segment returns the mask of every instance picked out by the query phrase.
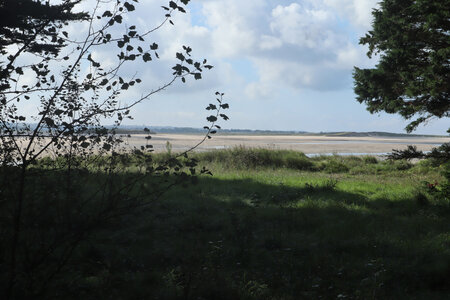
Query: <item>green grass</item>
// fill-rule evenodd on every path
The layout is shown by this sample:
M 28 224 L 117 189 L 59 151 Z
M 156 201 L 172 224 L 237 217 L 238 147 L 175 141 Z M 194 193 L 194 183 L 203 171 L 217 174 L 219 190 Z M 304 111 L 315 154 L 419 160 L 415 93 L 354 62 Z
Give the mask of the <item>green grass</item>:
M 170 191 L 161 202 L 156 203 L 122 233 L 122 237 L 134 236 L 134 242 L 127 245 L 126 256 L 131 253 L 136 265 L 142 266 L 120 285 L 115 286 L 115 290 L 130 292 L 127 287 L 131 280 L 136 287 L 134 297 L 154 296 L 173 299 L 314 299 L 325 298 L 378 299 L 421 298 L 446 299 L 449 295 L 450 261 L 450 211 L 444 203 L 432 203 L 425 206 L 416 201 L 418 182 L 442 179 L 436 169 L 422 165 L 414 166 L 406 162 L 382 162 L 366 157 L 322 157 L 310 159 L 297 152 L 238 148 L 197 154 L 198 161 L 211 167 L 215 177 L 202 177 L 197 185 L 187 189 L 177 188 Z M 124 265 L 121 272 L 129 271 L 128 265 Z M 113 246 L 105 243 L 107 249 Z
M 414 202 L 414 184 L 407 176 L 394 182 L 385 182 L 374 176 L 339 178 L 336 186 L 330 185 L 330 177 L 325 174 L 298 173 L 290 170 L 262 170 L 255 172 L 236 172 L 223 173 L 213 178 L 202 178 L 196 188 L 172 190 L 163 202 L 157 203 L 144 214 L 144 218 L 130 226 L 123 236 L 134 236 L 134 242 L 127 245 L 125 252 L 133 256 L 136 264 L 145 266 L 134 273 L 142 279 L 136 297 L 158 294 L 163 298 L 243 299 L 266 299 L 331 298 L 342 297 L 363 299 L 438 298 L 445 299 L 448 295 L 450 264 L 450 229 L 448 208 L 436 206 L 422 207 Z M 127 291 L 127 282 L 115 289 Z M 129 271 L 128 265 L 121 272 Z M 154 277 L 146 278 L 151 272 Z
M 71 266 L 72 284 L 67 284 L 63 294 L 65 298 L 102 299 L 106 298 L 123 299 L 397 299 L 448 299 L 450 291 L 450 207 L 447 202 L 432 198 L 420 189 L 423 181 L 443 181 L 438 168 L 427 161 L 414 165 L 404 162 L 383 162 L 371 157 L 319 157 L 310 159 L 298 152 L 238 148 L 227 150 L 195 154 L 200 164 L 209 166 L 214 176 L 200 176 L 198 184 L 186 187 L 175 187 L 145 209 L 104 228 L 79 249 Z

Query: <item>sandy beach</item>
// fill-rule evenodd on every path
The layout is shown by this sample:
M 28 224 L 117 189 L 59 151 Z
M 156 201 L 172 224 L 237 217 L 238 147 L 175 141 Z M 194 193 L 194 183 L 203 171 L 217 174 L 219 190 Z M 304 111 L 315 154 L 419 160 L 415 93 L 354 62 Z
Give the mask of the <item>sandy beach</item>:
M 444 143 L 450 143 L 450 138 L 444 137 L 357 137 L 306 135 L 222 135 L 212 135 L 212 139 L 207 139 L 197 147 L 194 151 L 211 151 L 236 147 L 261 148 L 268 149 L 301 151 L 309 156 L 338 154 L 343 155 L 368 155 L 383 156 L 395 149 L 405 149 L 408 145 L 412 145 L 416 146 L 418 150 L 427 151 Z M 172 152 L 181 152 L 189 149 L 193 147 L 203 140 L 204 136 L 197 134 L 154 134 L 150 140 L 146 140 L 146 134 L 134 134 L 130 135 L 119 135 L 124 142 L 119 148 L 124 149 L 128 149 L 139 148 L 147 143 L 151 145 L 156 152 L 167 152 L 167 143 L 169 143 Z M 42 155 L 54 155 L 54 147 L 52 144 Z M 25 147 L 24 141 L 19 139 L 18 144 Z M 48 138 L 44 138 L 43 143 L 45 144 L 49 142 Z M 39 150 L 41 146 L 37 146 L 32 149 Z
M 283 149 L 299 151 L 309 154 L 327 154 L 331 153 L 342 154 L 366 154 L 381 155 L 385 153 L 390 152 L 394 149 L 403 149 L 410 145 L 415 145 L 420 150 L 427 151 L 443 143 L 450 142 L 450 138 L 442 137 L 375 137 L 337 137 L 297 135 L 213 135 L 212 139 L 208 139 L 195 150 L 198 151 L 204 151 L 218 149 L 223 149 L 240 146 L 273 149 Z M 155 151 L 166 151 L 166 143 L 169 142 L 173 151 L 183 151 L 197 144 L 203 138 L 201 135 L 187 134 L 157 134 L 152 136 L 150 142 L 154 147 Z M 128 138 L 124 138 L 130 147 L 145 145 L 145 135 L 135 134 Z

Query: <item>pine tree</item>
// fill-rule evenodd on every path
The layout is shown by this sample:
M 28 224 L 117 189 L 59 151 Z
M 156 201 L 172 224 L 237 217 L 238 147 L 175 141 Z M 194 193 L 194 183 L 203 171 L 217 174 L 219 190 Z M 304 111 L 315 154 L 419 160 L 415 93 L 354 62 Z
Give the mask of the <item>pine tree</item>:
M 383 111 L 392 114 L 398 113 L 406 119 L 415 119 L 405 128 L 409 132 L 415 130 L 417 126 L 431 118 L 444 118 L 450 116 L 450 101 L 449 97 L 450 83 L 450 0 L 385 0 L 380 3 L 380 8 L 373 11 L 374 20 L 372 29 L 359 42 L 369 46 L 368 56 L 379 53 L 380 57 L 379 63 L 372 69 L 354 68 L 355 91 L 358 102 L 367 104 L 367 109 L 372 113 Z
M 73 7 L 82 0 L 66 0 L 57 5 L 51 5 L 47 2 L 28 0 L 0 0 L 0 56 L 7 56 L 7 60 L 1 59 L 4 63 L 0 65 L 0 91 L 7 89 L 9 87 L 8 80 L 12 72 L 16 71 L 20 73 L 22 69 L 16 70 L 14 67 L 15 60 L 22 54 L 27 52 L 37 54 L 52 54 L 56 56 L 65 43 L 61 37 L 58 37 L 58 30 L 69 21 L 74 21 L 86 19 L 88 15 L 84 13 L 72 13 Z M 14 44 L 14 49 L 7 51 L 7 47 Z

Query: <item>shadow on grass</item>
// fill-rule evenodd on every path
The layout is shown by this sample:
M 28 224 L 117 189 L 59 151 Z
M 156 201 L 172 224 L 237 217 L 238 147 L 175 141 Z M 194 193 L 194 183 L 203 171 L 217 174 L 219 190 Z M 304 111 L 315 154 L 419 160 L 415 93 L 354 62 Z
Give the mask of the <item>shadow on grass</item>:
M 200 177 L 198 184 L 187 188 L 175 187 L 161 199 L 152 203 L 144 210 L 122 217 L 118 222 L 108 225 L 81 244 L 62 276 L 62 283 L 48 293 L 52 298 L 77 299 L 101 299 L 105 298 L 132 299 L 315 299 L 323 298 L 378 299 L 421 298 L 446 299 L 450 292 L 450 211 L 434 207 L 420 207 L 410 199 L 398 200 L 384 199 L 370 200 L 362 196 L 337 189 L 331 183 L 297 187 L 263 184 L 250 179 L 234 180 Z M 99 183 L 101 178 L 95 174 Z
M 112 241 L 121 241 L 119 249 L 115 248 L 116 244 L 103 244 L 104 249 L 110 249 L 120 257 L 120 251 L 130 260 L 124 265 L 110 260 L 107 264 L 119 267 L 121 273 L 133 274 L 133 291 L 137 298 L 149 295 L 175 299 L 273 299 L 326 298 L 395 299 L 407 297 L 445 299 L 450 291 L 449 212 L 431 207 L 424 208 L 407 199 L 395 202 L 388 199 L 368 200 L 360 195 L 331 189 L 323 186 L 297 188 L 262 184 L 252 180 L 221 180 L 213 178 L 201 178 L 199 185 L 186 189 L 173 189 L 162 202 L 155 203 L 137 219 L 126 222 L 128 228 L 120 231 Z M 117 290 L 126 291 L 128 282 L 117 285 Z

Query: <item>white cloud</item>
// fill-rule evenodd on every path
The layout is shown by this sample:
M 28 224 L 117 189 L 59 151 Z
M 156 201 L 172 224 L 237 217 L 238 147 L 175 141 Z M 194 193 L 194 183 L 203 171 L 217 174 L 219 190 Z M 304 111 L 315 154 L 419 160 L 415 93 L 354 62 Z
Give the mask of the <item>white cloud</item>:
M 220 57 L 230 57 L 244 54 L 242 53 L 251 52 L 257 40 L 259 27 L 254 24 L 258 24 L 259 18 L 264 18 L 264 6 L 263 1 L 239 1 L 233 0 L 225 1 L 209 1 L 204 3 L 202 11 L 206 18 L 206 22 L 211 29 L 212 41 L 214 49 L 214 54 Z
M 356 27 L 355 32 L 364 27 L 364 21 L 370 15 L 372 0 L 364 1 L 343 0 L 342 5 L 336 0 L 311 0 L 284 2 L 277 1 L 205 0 L 196 2 L 201 5 L 200 12 L 203 16 L 202 26 L 192 24 L 192 14 L 174 14 L 175 27 L 168 25 L 157 31 L 151 38 L 160 45 L 160 58 L 165 66 L 177 63 L 173 55 L 181 50 L 182 45 L 189 45 L 194 49 L 193 56 L 197 58 L 208 58 L 216 65 L 220 66 L 207 73 L 201 83 L 197 82 L 189 83 L 189 88 L 207 89 L 210 85 L 225 86 L 233 81 L 233 77 L 239 77 L 235 70 L 223 67 L 226 59 L 233 59 L 237 58 L 251 61 L 256 69 L 257 78 L 247 78 L 247 83 L 243 85 L 246 95 L 252 98 L 268 97 L 279 88 L 285 88 L 327 90 L 348 88 L 353 66 L 366 62 L 364 49 L 354 43 L 340 24 L 343 20 Z M 135 15 L 141 28 L 156 23 L 162 12 L 154 9 L 161 1 L 152 0 L 144 3 Z M 151 66 L 145 69 L 148 78 L 161 78 L 162 67 Z M 178 87 L 172 92 L 178 92 Z
M 273 86 L 269 85 L 271 84 L 266 82 L 265 83 L 257 82 L 253 82 L 248 84 L 245 88 L 245 95 L 249 97 L 251 99 L 268 99 L 272 97 L 273 95 L 274 90 L 275 90 Z
M 251 97 L 269 95 L 267 86 L 279 87 L 306 88 L 326 90 L 348 87 L 353 66 L 365 62 L 365 50 L 353 43 L 341 23 L 342 19 L 355 27 L 355 32 L 364 26 L 364 20 L 370 17 L 370 8 L 374 1 L 357 1 L 345 0 L 340 8 L 337 1 L 329 0 L 315 0 L 295 1 L 282 5 L 277 1 L 210 0 L 211 1 L 199 1 L 203 4 L 202 12 L 205 18 L 206 27 L 190 26 L 188 16 L 182 22 L 182 31 L 171 42 L 166 54 L 172 56 L 180 40 L 189 40 L 194 49 L 207 49 L 208 57 L 213 57 L 217 60 L 237 57 L 251 60 L 257 69 L 259 78 L 247 85 L 246 94 Z M 177 19 L 177 25 L 181 24 Z
M 332 9 L 336 11 L 341 17 L 351 22 L 356 28 L 358 32 L 367 30 L 370 28 L 372 20 L 372 15 L 371 15 L 373 8 L 377 7 L 379 0 L 324 0 L 324 4 L 328 6 Z
M 269 50 L 276 49 L 282 47 L 283 43 L 282 40 L 276 37 L 268 35 L 262 35 L 261 37 L 259 46 L 261 50 Z
M 330 23 L 333 22 L 333 15 L 324 10 L 318 9 L 317 10 L 304 7 L 297 3 L 293 3 L 284 7 L 279 5 L 272 10 L 272 18 L 270 23 L 270 27 L 273 33 L 280 36 L 284 43 L 290 44 L 294 44 L 301 47 L 316 48 L 328 40 L 332 33 L 328 28 Z

